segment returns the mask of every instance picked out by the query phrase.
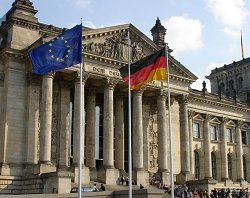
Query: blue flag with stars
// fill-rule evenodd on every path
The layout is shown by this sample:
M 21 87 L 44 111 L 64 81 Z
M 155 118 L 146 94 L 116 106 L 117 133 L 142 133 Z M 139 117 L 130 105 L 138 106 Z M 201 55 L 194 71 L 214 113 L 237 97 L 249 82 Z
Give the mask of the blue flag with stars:
M 44 74 L 52 71 L 59 70 L 64 68 L 69 67 L 82 62 L 82 25 L 78 25 L 73 28 L 68 30 L 67 30 L 53 39 L 34 49 L 29 52 L 29 56 L 32 63 L 33 68 L 33 72 L 37 74 Z

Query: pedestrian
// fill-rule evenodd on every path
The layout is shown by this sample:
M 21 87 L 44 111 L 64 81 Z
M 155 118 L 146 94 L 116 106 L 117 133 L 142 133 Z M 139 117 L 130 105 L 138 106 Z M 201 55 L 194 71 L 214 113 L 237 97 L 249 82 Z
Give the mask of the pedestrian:
M 124 183 L 124 175 L 122 175 L 121 178 L 121 185 L 125 184 Z

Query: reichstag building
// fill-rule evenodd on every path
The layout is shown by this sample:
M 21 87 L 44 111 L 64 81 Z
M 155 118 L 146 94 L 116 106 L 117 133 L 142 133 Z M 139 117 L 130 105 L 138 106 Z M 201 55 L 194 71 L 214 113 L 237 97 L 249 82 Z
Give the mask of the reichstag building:
M 68 193 L 78 180 L 78 130 L 80 122 L 79 113 L 80 96 L 79 92 L 80 64 L 75 66 L 43 75 L 37 75 L 32 72 L 32 66 L 28 56 L 29 51 L 62 33 L 65 29 L 42 23 L 36 17 L 37 11 L 30 0 L 13 0 L 12 6 L 6 14 L 6 18 L 0 25 L 0 151 L 0 194 L 49 193 L 55 190 L 59 193 Z M 190 183 L 190 185 L 198 185 L 202 188 L 211 189 L 217 187 L 247 187 L 250 181 L 250 75 L 250 58 L 245 59 L 214 69 L 207 77 L 211 83 L 211 93 L 208 92 L 205 82 L 201 91 L 190 88 L 191 84 L 197 80 L 196 76 L 171 55 L 171 50 L 169 50 L 169 61 L 171 94 L 170 101 L 172 118 L 174 177 L 177 184 Z M 151 30 L 153 38 L 149 38 L 134 26 L 130 24 L 94 29 L 83 27 L 83 100 L 83 135 L 82 156 L 84 163 L 82 167 L 82 183 L 87 185 L 91 181 L 98 181 L 108 185 L 119 185 L 119 177 L 128 173 L 128 87 L 121 78 L 119 68 L 128 63 L 128 31 L 131 38 L 131 57 L 134 62 L 164 47 L 166 30 L 158 18 Z M 149 185 L 152 175 L 165 184 L 170 185 L 170 156 L 169 140 L 167 83 L 162 81 L 154 81 L 145 85 L 141 89 L 132 92 L 132 148 L 133 180 L 138 184 Z

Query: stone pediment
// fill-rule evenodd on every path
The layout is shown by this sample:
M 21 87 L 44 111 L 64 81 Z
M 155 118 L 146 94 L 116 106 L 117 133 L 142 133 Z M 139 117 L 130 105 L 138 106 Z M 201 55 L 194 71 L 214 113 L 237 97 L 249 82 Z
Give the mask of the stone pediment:
M 150 55 L 160 49 L 155 43 L 135 27 L 130 24 L 124 24 L 126 25 L 121 25 L 103 28 L 97 29 L 88 29 L 83 31 L 83 52 L 86 57 L 90 57 L 91 59 L 107 63 L 110 63 L 111 68 L 117 65 L 116 69 L 128 63 L 128 33 L 129 31 L 131 43 L 130 48 L 130 53 L 131 63 L 135 62 L 146 56 Z M 170 73 L 172 77 L 177 80 L 181 78 L 191 83 L 195 81 L 198 78 L 188 70 L 181 64 L 171 56 L 169 56 Z
M 90 54 L 104 58 L 111 59 L 119 62 L 123 62 L 124 64 L 128 63 L 129 56 L 128 53 L 128 31 L 130 34 L 130 42 L 131 40 L 130 49 L 130 53 L 131 63 L 135 62 L 146 56 L 151 54 L 159 49 L 154 43 L 138 30 L 130 24 L 126 25 L 122 25 L 104 28 L 87 30 L 88 31 L 83 31 L 83 53 Z

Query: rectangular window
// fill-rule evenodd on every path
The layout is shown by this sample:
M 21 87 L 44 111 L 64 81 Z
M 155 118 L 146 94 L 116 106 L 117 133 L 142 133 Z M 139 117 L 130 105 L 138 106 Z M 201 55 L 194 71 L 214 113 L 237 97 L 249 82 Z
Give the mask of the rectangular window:
M 232 129 L 228 128 L 227 131 L 227 142 L 231 142 L 232 144 L 233 140 Z
M 241 131 L 242 139 L 242 144 L 245 144 L 246 146 L 247 142 L 247 135 L 246 131 Z
M 198 123 L 193 123 L 193 137 L 196 138 L 200 138 L 200 124 Z
M 217 140 L 217 133 L 216 126 L 210 126 L 211 138 L 211 140 Z

